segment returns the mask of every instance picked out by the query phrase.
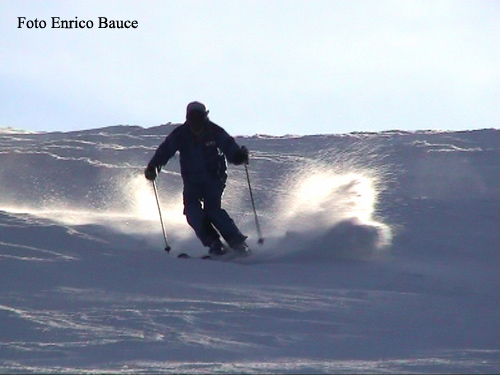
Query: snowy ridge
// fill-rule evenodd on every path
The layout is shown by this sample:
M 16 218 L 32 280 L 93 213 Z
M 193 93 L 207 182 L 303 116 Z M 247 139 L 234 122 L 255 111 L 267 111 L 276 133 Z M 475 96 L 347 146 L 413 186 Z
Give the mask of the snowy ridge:
M 167 124 L 152 128 L 124 125 L 66 133 L 0 132 L 0 327 L 0 372 L 160 372 L 171 373 L 244 372 L 253 373 L 468 372 L 497 373 L 499 366 L 499 241 L 500 131 L 495 129 L 460 132 L 419 131 L 273 137 L 262 135 L 236 138 L 251 150 L 250 173 L 258 211 L 266 242 L 258 246 L 244 168 L 231 166 L 224 204 L 249 237 L 255 256 L 239 264 L 175 259 L 183 250 L 199 256 L 204 252 L 182 216 L 181 182 L 177 159 L 170 162 L 157 181 L 172 254 L 164 253 L 156 203 L 150 184 L 142 177 L 143 169 L 151 155 L 175 124 Z

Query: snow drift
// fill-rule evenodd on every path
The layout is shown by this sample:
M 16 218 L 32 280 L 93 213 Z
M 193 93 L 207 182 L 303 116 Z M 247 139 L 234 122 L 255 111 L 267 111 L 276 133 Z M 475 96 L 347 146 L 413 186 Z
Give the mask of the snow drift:
M 499 361 L 498 325 L 499 307 L 499 131 L 493 129 L 465 132 L 392 132 L 296 137 L 245 136 L 237 139 L 251 150 L 250 175 L 266 244 L 261 247 L 256 242 L 255 226 L 244 169 L 232 166 L 223 203 L 248 236 L 256 255 L 241 264 L 175 259 L 178 252 L 204 253 L 182 215 L 181 182 L 177 160 L 172 161 L 158 179 L 162 210 L 173 253 L 164 253 L 157 207 L 151 186 L 142 176 L 143 168 L 172 125 L 153 128 L 121 126 L 67 133 L 42 133 L 0 132 L 0 372 L 205 372 L 295 373 L 326 372 L 498 372 Z

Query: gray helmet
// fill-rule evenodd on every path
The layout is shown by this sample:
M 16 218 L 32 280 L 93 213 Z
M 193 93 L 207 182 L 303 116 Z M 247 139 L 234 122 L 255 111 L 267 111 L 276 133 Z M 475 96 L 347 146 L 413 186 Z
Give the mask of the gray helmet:
M 206 119 L 209 112 L 206 108 L 205 105 L 200 102 L 196 101 L 189 103 L 186 110 L 186 120 L 189 122 L 202 122 Z
M 209 111 L 206 109 L 205 105 L 199 102 L 195 101 L 188 104 L 186 111 L 186 119 L 192 132 L 196 135 L 199 135 L 204 129 L 208 119 L 208 115 Z

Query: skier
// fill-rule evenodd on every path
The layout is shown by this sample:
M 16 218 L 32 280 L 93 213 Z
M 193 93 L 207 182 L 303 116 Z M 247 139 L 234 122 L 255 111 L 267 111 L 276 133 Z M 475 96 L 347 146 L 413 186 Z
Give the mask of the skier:
M 181 172 L 184 186 L 183 191 L 184 214 L 188 223 L 193 229 L 204 246 L 208 247 L 210 255 L 222 255 L 227 252 L 220 239 L 220 234 L 231 248 L 237 251 L 244 251 L 248 248 L 245 242 L 247 236 L 243 235 L 225 210 L 221 206 L 221 201 L 227 178 L 226 159 L 237 166 L 249 162 L 248 149 L 244 146 L 240 147 L 230 135 L 221 127 L 212 122 L 208 117 L 209 112 L 204 104 L 195 101 L 188 104 L 186 112 L 186 122 L 173 130 L 160 145 L 145 169 L 145 177 L 149 180 L 154 181 L 162 167 L 179 151 Z

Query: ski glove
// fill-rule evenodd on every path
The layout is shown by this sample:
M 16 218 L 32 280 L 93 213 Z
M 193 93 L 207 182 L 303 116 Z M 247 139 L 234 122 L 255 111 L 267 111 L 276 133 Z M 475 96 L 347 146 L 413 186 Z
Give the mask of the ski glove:
M 249 162 L 249 154 L 248 149 L 244 146 L 243 146 L 234 154 L 233 158 L 233 162 L 235 165 L 248 164 Z
M 148 165 L 144 172 L 145 176 L 145 178 L 151 181 L 154 181 L 156 178 L 158 174 L 158 169 L 156 166 L 152 165 Z

